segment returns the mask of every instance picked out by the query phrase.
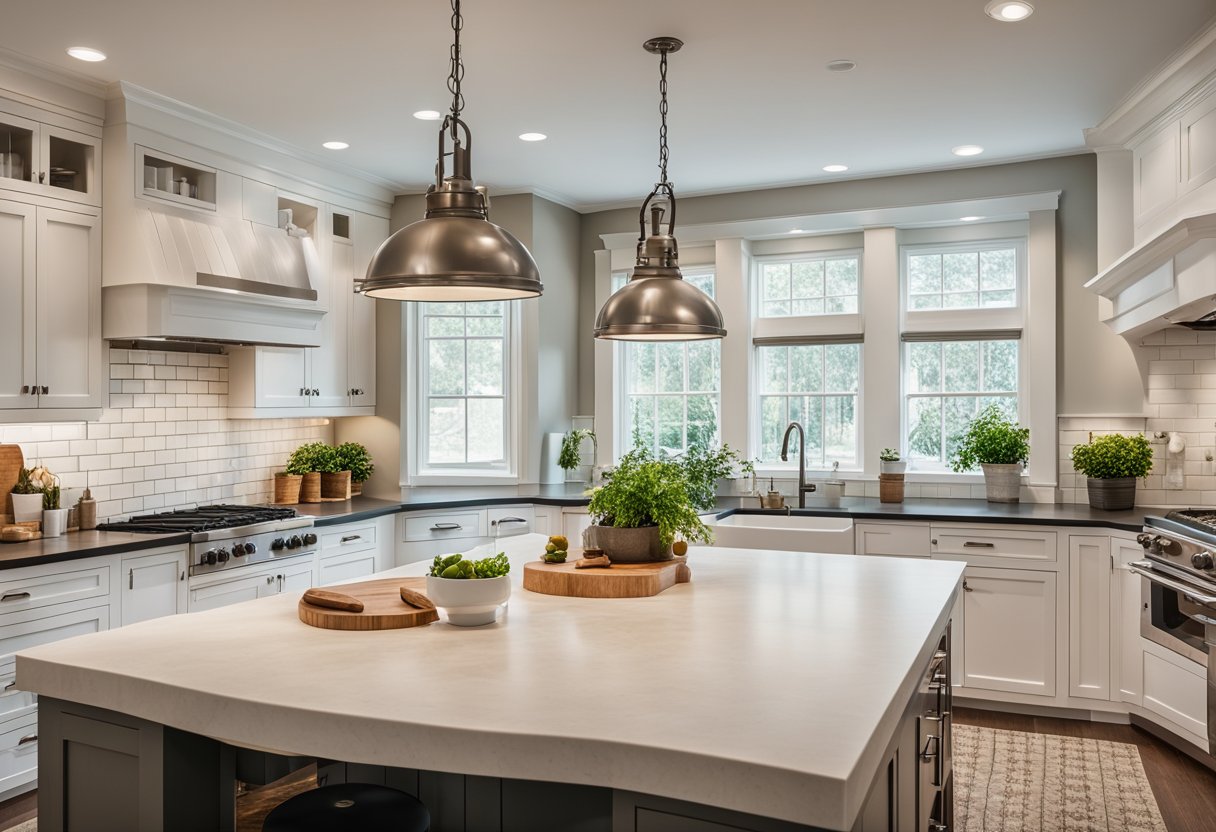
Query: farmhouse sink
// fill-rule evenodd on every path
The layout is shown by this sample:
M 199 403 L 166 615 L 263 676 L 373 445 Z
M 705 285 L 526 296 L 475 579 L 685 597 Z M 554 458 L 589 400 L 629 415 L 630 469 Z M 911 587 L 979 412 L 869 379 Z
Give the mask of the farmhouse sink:
M 806 516 L 779 514 L 733 514 L 712 522 L 716 545 L 724 547 L 846 554 L 854 554 L 853 520 L 847 517 Z

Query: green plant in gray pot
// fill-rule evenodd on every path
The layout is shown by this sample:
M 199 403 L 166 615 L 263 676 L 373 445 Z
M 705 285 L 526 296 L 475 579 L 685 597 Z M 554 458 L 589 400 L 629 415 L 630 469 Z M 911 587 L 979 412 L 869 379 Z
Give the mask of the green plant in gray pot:
M 1147 438 L 1142 435 L 1110 434 L 1091 438 L 1090 442 L 1075 446 L 1071 454 L 1074 470 L 1086 476 L 1088 497 L 1091 507 L 1103 510 L 1126 510 L 1134 507 L 1136 480 L 1146 476 L 1153 468 L 1153 453 Z
M 607 478 L 607 483 L 593 491 L 589 505 L 594 545 L 603 549 L 612 562 L 645 562 L 671 559 L 671 545 L 679 538 L 689 543 L 712 542 L 712 530 L 701 521 L 691 497 L 684 467 L 675 461 L 653 459 L 646 451 L 636 450 L 623 456 Z
M 987 501 L 992 502 L 1019 502 L 1020 476 L 1029 456 L 1029 430 L 1010 420 L 997 405 L 989 405 L 978 414 L 956 440 L 957 446 L 950 459 L 951 469 L 960 473 L 982 468 L 984 476 Z

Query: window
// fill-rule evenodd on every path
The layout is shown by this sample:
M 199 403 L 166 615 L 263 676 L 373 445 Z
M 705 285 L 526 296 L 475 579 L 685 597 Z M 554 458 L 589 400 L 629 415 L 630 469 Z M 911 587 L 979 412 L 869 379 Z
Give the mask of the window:
M 760 268 L 758 317 L 778 317 L 857 313 L 859 306 L 859 257 L 854 254 L 837 256 L 763 262 Z
M 720 340 L 683 342 L 621 342 L 618 366 L 623 367 L 621 437 L 618 447 L 623 451 L 638 447 L 646 448 L 656 455 L 680 453 L 692 446 L 711 447 L 718 445 L 720 429 Z M 715 275 L 711 272 L 686 273 L 683 279 L 713 297 Z M 625 283 L 626 274 L 613 275 L 613 291 Z
M 418 456 L 421 469 L 509 469 L 509 404 L 512 316 L 505 302 L 464 303 L 417 303 L 419 356 L 418 399 Z
M 909 254 L 907 268 L 907 309 L 913 310 L 1000 308 L 1017 306 L 1016 277 L 1016 248 L 1003 242 L 991 248 L 915 253 Z
M 806 454 L 808 467 L 826 467 L 835 462 L 846 468 L 858 467 L 858 399 L 861 349 L 858 343 L 842 344 L 807 343 L 798 345 L 757 345 L 759 456 L 765 464 L 779 463 L 783 435 L 790 421 L 798 421 L 803 427 L 806 438 Z

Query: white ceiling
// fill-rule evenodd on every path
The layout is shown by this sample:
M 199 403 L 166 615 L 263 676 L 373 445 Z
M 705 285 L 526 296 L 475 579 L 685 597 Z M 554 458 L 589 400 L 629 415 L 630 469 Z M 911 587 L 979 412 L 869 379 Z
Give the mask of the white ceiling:
M 1083 147 L 1082 130 L 1097 123 L 1132 87 L 1187 41 L 1216 11 L 1212 0 L 1035 0 L 1036 12 L 1022 24 L 999 23 L 984 15 L 982 0 L 465 0 L 466 112 L 474 137 L 474 175 L 497 191 L 535 190 L 579 208 L 637 201 L 656 180 L 657 59 L 640 49 L 645 38 L 669 33 L 685 40 L 687 46 L 670 60 L 672 179 L 681 195 L 1060 154 Z M 413 191 L 425 187 L 433 168 L 438 125 L 410 117 L 415 109 L 445 109 L 449 14 L 445 0 L 105 0 L 43 0 L 8 4 L 0 47 L 103 81 L 127 80 L 316 152 L 324 140 L 343 139 L 352 145 L 333 157 Z M 99 47 L 111 57 L 102 64 L 85 64 L 65 56 L 66 46 Z M 967 161 L 951 156 L 951 146 L 980 143 L 986 154 Z M 857 70 L 830 74 L 823 65 L 839 57 L 857 61 Z M 547 133 L 548 141 L 528 144 L 516 139 L 525 130 Z M 820 168 L 833 162 L 850 165 L 848 174 L 825 175 Z

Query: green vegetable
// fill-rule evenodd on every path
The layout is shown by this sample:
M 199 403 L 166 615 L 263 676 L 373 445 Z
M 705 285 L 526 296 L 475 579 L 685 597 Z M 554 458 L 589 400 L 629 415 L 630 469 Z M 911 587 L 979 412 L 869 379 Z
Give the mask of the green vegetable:
M 545 563 L 562 563 L 567 560 L 568 552 L 563 550 L 557 550 L 559 551 L 547 552 L 542 556 Z
M 477 578 L 490 578 L 503 576 L 508 574 L 510 569 L 510 565 L 505 553 L 501 552 L 495 556 L 477 561 L 474 565 Z
M 1147 438 L 1140 434 L 1129 435 L 1112 434 L 1093 438 L 1090 443 L 1074 446 L 1071 456 L 1075 470 L 1091 478 L 1108 479 L 1132 477 L 1137 478 L 1145 477 L 1153 468 L 1153 453 Z
M 477 561 L 464 560 L 462 553 L 435 557 L 428 575 L 450 579 L 470 579 L 500 577 L 509 573 L 510 565 L 504 553 L 500 552 L 498 555 Z
M 1024 464 L 1028 461 L 1029 449 L 1029 429 L 1021 427 L 1006 417 L 1001 409 L 994 405 L 989 405 L 972 420 L 958 439 L 958 445 L 950 460 L 950 466 L 956 472 L 964 472 L 973 470 L 982 464 Z

